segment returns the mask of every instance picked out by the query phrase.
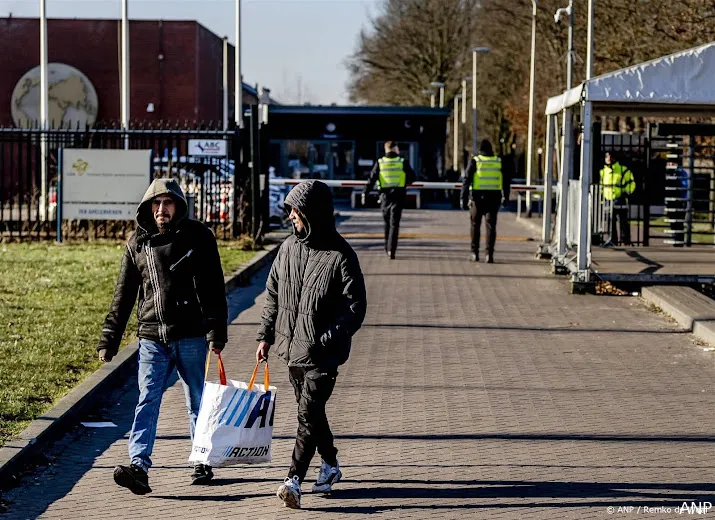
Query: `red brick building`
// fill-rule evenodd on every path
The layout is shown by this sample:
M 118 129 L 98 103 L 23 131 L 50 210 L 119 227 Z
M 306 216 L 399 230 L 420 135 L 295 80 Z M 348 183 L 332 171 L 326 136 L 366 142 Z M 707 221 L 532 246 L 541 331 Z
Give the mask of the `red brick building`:
M 131 20 L 130 25 L 130 116 L 133 121 L 222 121 L 223 39 L 194 21 L 171 21 Z M 97 93 L 98 103 L 97 121 L 118 121 L 120 117 L 120 22 L 116 20 L 52 19 L 48 21 L 48 61 L 69 65 L 81 71 L 92 83 Z M 21 77 L 39 64 L 39 20 L 26 18 L 3 18 L 0 24 L 0 126 L 12 126 L 11 101 L 13 90 Z M 234 82 L 234 46 L 229 47 L 229 118 L 233 120 Z M 257 91 L 244 83 L 243 104 L 256 104 Z

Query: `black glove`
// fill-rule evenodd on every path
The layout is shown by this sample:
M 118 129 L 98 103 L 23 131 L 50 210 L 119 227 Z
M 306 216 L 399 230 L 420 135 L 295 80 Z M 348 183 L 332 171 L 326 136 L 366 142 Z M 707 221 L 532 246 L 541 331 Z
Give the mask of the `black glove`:
M 468 210 L 468 204 L 464 201 L 462 201 L 461 204 L 461 209 L 464 210 Z
M 501 202 L 501 204 L 503 208 L 507 208 L 508 204 L 509 201 L 507 197 L 502 197 Z
M 212 342 L 209 342 L 209 349 L 213 351 L 214 350 L 222 351 L 225 346 L 225 344 L 226 343 L 210 341 Z

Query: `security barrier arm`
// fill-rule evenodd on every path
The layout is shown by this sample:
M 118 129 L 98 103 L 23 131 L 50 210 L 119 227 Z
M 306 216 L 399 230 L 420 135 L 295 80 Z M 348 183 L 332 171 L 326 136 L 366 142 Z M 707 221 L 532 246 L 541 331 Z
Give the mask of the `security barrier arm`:
M 271 185 L 283 185 L 294 186 L 309 180 L 318 180 L 331 187 L 348 187 L 357 188 L 364 187 L 368 181 L 354 180 L 333 180 L 311 179 L 301 179 L 271 178 L 269 181 Z M 416 182 L 407 186 L 410 189 L 442 189 L 446 190 L 461 189 L 461 182 L 454 183 L 448 182 Z M 537 191 L 543 191 L 545 186 L 541 185 L 512 184 L 510 190 L 516 192 Z

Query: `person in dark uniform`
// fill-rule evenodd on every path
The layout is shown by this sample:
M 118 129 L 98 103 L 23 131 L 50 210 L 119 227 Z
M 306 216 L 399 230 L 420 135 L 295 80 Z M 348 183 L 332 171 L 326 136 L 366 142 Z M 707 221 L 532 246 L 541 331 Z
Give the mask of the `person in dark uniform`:
M 461 198 L 463 210 L 469 209 L 471 226 L 471 254 L 470 259 L 475 262 L 479 260 L 479 251 L 480 235 L 482 218 L 486 217 L 486 263 L 494 263 L 494 250 L 496 239 L 497 216 L 501 205 L 506 205 L 510 188 L 509 178 L 503 174 L 501 158 L 495 155 L 491 143 L 486 139 L 481 141 L 478 155 L 472 158 L 462 181 Z
M 416 179 L 415 173 L 407 161 L 399 155 L 399 148 L 395 142 L 388 140 L 385 144 L 385 155 L 377 161 L 370 175 L 362 197 L 362 201 L 364 206 L 366 196 L 373 188 L 376 182 L 379 186 L 381 207 L 385 224 L 384 230 L 385 244 L 385 252 L 390 259 L 394 259 L 398 243 L 399 227 L 402 211 L 404 207 L 406 198 L 406 186 L 413 183 Z

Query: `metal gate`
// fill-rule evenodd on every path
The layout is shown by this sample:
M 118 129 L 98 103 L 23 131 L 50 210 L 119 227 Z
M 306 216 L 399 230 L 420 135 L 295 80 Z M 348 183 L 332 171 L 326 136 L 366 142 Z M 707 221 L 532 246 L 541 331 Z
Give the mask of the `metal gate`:
M 715 242 L 715 131 L 715 125 L 665 124 L 650 124 L 646 134 L 600 134 L 597 126 L 595 144 L 601 148 L 595 151 L 594 180 L 591 189 L 592 245 L 612 246 L 666 246 L 677 247 L 712 246 Z M 607 152 L 629 172 L 622 175 L 618 186 L 605 182 L 601 177 L 604 156 Z M 628 193 L 630 179 L 632 179 L 633 193 Z
M 255 236 L 261 231 L 262 211 L 265 196 L 261 191 L 260 158 L 262 148 L 257 110 L 253 110 L 246 118 L 247 129 L 226 131 L 208 128 L 142 128 L 123 130 L 115 128 L 67 129 L 40 130 L 32 129 L 0 128 L 0 238 L 27 239 L 55 239 L 57 226 L 57 200 L 58 152 L 60 148 L 115 149 L 150 149 L 153 154 L 152 177 L 175 177 L 186 194 L 192 216 L 210 226 L 219 238 L 226 239 L 250 232 Z M 134 222 L 81 220 L 64 222 L 64 235 L 69 238 L 126 238 L 134 228 Z M 190 153 L 188 142 L 193 139 L 226 140 L 227 155 L 220 157 L 197 156 Z M 43 161 L 41 144 L 46 140 L 47 160 Z M 43 188 L 42 166 L 46 168 L 46 184 Z

